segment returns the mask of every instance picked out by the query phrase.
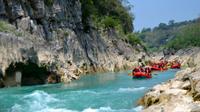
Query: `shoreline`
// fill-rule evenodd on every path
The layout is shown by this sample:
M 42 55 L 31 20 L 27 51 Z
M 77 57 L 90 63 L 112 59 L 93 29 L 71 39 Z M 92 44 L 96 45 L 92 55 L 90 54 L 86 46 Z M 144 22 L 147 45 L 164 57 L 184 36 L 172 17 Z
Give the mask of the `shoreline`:
M 174 59 L 178 57 L 182 61 L 182 65 L 187 67 L 177 72 L 174 78 L 160 84 L 156 85 L 151 89 L 140 99 L 139 98 L 138 105 L 139 105 L 144 107 L 142 111 L 143 112 L 199 112 L 200 110 L 200 88 L 199 90 L 200 84 L 200 75 L 199 77 L 200 69 L 200 63 L 198 63 L 200 58 L 200 48 L 195 48 L 189 49 L 189 48 L 184 50 L 180 50 L 173 56 L 169 57 L 169 59 Z

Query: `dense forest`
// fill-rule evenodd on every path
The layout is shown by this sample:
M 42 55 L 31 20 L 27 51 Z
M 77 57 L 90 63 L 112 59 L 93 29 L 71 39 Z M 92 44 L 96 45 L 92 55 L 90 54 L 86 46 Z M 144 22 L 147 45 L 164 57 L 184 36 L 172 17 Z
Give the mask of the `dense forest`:
M 172 39 L 171 41 L 167 43 L 166 47 L 168 48 L 172 48 L 176 50 L 183 48 L 190 47 L 200 47 L 200 18 L 195 20 L 194 19 L 193 23 L 191 23 L 187 25 L 180 30 L 181 31 L 177 33 L 176 38 Z
M 168 24 L 162 23 L 161 23 L 156 27 L 152 29 L 150 28 L 144 28 L 141 32 L 137 33 L 137 36 L 144 41 L 144 44 L 145 42 L 148 49 L 149 47 L 149 50 L 155 51 L 155 50 L 170 49 L 178 50 L 179 49 L 191 46 L 200 46 L 200 20 L 199 18 L 194 20 L 179 22 L 175 22 L 174 20 L 170 20 Z

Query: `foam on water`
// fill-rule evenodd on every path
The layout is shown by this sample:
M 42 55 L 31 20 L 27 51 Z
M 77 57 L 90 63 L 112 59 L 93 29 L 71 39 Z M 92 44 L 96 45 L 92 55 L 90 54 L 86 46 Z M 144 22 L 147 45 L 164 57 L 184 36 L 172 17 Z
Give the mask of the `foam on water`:
M 22 106 L 18 104 L 16 104 L 11 108 L 11 112 L 22 112 L 23 110 Z
M 37 90 L 35 91 L 31 94 L 26 95 L 25 94 L 24 99 L 29 100 L 27 99 L 32 99 L 39 102 L 45 102 L 46 103 L 58 101 L 59 100 L 55 98 L 51 95 L 45 92 L 40 90 Z
M 119 87 L 118 92 L 134 92 L 141 91 L 147 89 L 146 87 L 141 87 L 137 88 L 120 88 Z
M 100 107 L 99 109 L 87 108 L 82 111 L 71 110 L 59 108 L 58 109 L 54 108 L 47 108 L 39 110 L 28 110 L 31 112 L 140 112 L 142 109 L 141 105 L 140 107 L 132 108 L 134 109 L 113 109 L 110 107 Z M 16 108 L 10 112 L 26 112 L 26 110 L 22 110 L 21 106 L 19 111 L 19 108 L 17 111 Z
M 12 112 L 21 112 L 26 110 L 29 111 L 39 111 L 44 109 L 45 108 L 49 108 L 48 105 L 48 104 L 52 103 L 60 101 L 59 100 L 55 98 L 51 95 L 43 91 L 37 90 L 32 93 L 27 95 L 26 95 L 21 99 L 23 103 L 21 105 L 19 104 L 15 104 L 11 109 Z
M 143 107 L 141 106 L 137 106 L 139 107 L 135 107 L 134 110 L 135 112 L 139 112 L 142 111 Z
M 72 93 L 81 94 L 100 94 L 100 92 L 98 92 L 90 90 L 80 90 L 76 91 L 71 91 Z
M 47 109 L 43 109 L 39 111 L 35 111 L 38 112 L 77 112 L 79 111 L 75 111 L 66 109 L 61 109 L 49 108 L 45 108 Z
M 141 107 L 137 107 L 132 109 L 113 109 L 110 107 L 101 107 L 97 109 L 93 108 L 87 108 L 81 111 L 75 110 L 71 110 L 63 108 L 55 108 L 48 105 L 49 103 L 53 103 L 55 102 L 60 103 L 59 100 L 55 98 L 51 95 L 43 91 L 37 90 L 33 92 L 30 94 L 26 95 L 21 99 L 24 101 L 23 105 L 17 104 L 16 104 L 12 107 L 10 111 L 13 112 L 47 112 L 138 112 L 142 109 Z M 98 92 L 91 91 L 87 90 L 89 91 L 84 90 L 83 93 L 94 93 L 96 94 Z M 141 88 L 133 88 L 131 89 L 140 90 L 145 89 L 145 87 Z M 127 89 L 125 88 L 120 88 L 119 91 L 124 91 Z M 79 92 L 81 92 L 80 90 Z
M 82 111 L 83 112 L 140 112 L 141 111 L 143 107 L 142 106 L 138 106 L 138 107 L 131 109 L 113 109 L 110 107 L 101 107 L 98 109 L 88 108 Z
M 72 91 L 72 93 L 81 94 L 94 94 L 99 95 L 106 94 L 119 93 L 134 92 L 141 91 L 147 89 L 147 87 L 140 87 L 136 88 L 119 88 L 118 90 L 114 90 L 102 91 L 86 90 L 84 90 Z

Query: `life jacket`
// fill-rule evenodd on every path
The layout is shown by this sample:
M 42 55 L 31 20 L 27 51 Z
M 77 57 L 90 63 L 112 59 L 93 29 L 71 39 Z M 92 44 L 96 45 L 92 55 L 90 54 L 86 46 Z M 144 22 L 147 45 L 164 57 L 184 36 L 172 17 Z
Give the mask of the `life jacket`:
M 141 67 L 139 68 L 140 72 L 144 72 L 145 70 Z
M 145 72 L 148 73 L 152 72 L 150 71 L 152 70 L 148 67 L 147 67 Z
M 139 68 L 136 68 L 132 71 L 135 72 L 139 72 L 140 71 Z

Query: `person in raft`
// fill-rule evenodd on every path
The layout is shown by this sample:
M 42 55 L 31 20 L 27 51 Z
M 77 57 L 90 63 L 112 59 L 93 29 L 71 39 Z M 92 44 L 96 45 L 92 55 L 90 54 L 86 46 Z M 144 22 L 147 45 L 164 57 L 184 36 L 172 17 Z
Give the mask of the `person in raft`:
M 141 58 L 139 59 L 138 60 L 138 65 L 141 67 L 145 67 L 145 65 Z
M 147 73 L 151 73 L 151 71 L 150 67 L 145 67 L 145 72 Z

